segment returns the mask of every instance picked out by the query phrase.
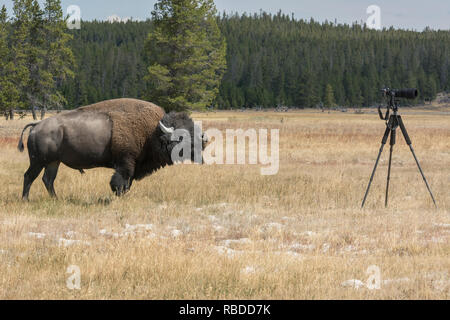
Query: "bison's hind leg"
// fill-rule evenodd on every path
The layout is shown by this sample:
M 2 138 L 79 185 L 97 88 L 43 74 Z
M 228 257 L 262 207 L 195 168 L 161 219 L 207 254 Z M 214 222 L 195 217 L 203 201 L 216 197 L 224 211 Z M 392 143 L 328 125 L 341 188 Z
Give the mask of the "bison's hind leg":
M 45 168 L 43 179 L 42 179 L 45 185 L 47 190 L 51 197 L 55 197 L 56 199 L 56 193 L 54 189 L 54 182 L 56 178 L 58 171 L 60 163 L 58 162 L 54 162 L 52 163 L 47 165 Z
M 39 175 L 43 168 L 43 166 L 39 164 L 33 163 L 31 163 L 29 168 L 24 175 L 23 195 L 22 196 L 23 200 L 27 201 L 29 196 L 29 192 L 32 184 L 34 181 Z

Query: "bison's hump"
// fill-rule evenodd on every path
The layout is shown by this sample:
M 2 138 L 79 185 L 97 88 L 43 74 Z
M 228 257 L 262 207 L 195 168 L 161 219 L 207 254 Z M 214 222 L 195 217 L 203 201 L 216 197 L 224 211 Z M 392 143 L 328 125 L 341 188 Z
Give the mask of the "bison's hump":
M 122 98 L 118 99 L 107 100 L 90 105 L 79 108 L 78 110 L 83 111 L 106 112 L 122 112 L 131 113 L 136 112 L 143 109 L 149 109 L 153 110 L 156 114 L 161 115 L 161 119 L 164 114 L 164 110 L 160 107 L 150 102 L 136 99 L 128 98 Z
M 154 134 L 159 122 L 163 117 L 165 113 L 161 107 L 149 102 L 136 99 L 123 98 L 104 101 L 91 105 L 79 108 L 78 110 L 84 112 L 98 112 L 107 114 L 112 122 L 112 128 L 111 149 L 113 157 L 118 161 L 125 155 L 137 158 L 141 154 L 146 143 Z

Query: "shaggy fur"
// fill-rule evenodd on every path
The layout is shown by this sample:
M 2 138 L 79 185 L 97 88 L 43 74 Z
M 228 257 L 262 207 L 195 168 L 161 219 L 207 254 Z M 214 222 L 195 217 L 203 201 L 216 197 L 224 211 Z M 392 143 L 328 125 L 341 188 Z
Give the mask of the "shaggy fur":
M 143 153 L 137 158 L 134 179 L 139 180 L 152 173 L 162 167 L 173 164 L 171 157 L 172 150 L 178 142 L 171 140 L 171 136 L 167 134 L 163 134 L 158 126 L 151 138 L 147 140 L 147 142 L 143 149 Z M 166 127 L 180 128 L 185 129 L 190 133 L 191 137 L 194 137 L 194 124 L 190 117 L 185 113 L 178 113 L 173 112 L 164 115 L 161 121 Z M 186 159 L 191 159 L 191 155 L 186 155 Z
M 122 176 L 130 176 L 136 180 L 140 180 L 164 166 L 173 164 L 171 158 L 171 151 L 177 142 L 171 141 L 170 135 L 164 135 L 159 126 L 159 121 L 162 121 L 165 126 L 176 128 L 186 128 L 193 138 L 194 132 L 194 124 L 188 114 L 184 113 L 178 113 L 172 112 L 166 115 L 163 109 L 152 103 L 135 99 L 117 99 L 100 102 L 96 104 L 79 108 L 78 110 L 88 112 L 105 113 L 110 117 L 112 124 L 112 131 L 111 152 L 115 166 L 129 172 L 123 172 Z
M 158 123 L 163 117 L 165 113 L 163 109 L 152 103 L 135 99 L 116 99 L 101 102 L 96 104 L 79 108 L 78 111 L 93 112 L 99 112 L 107 114 L 110 118 L 113 124 L 112 133 L 111 150 L 114 158 L 121 158 L 124 156 L 131 156 L 135 158 L 139 157 L 147 141 L 148 137 L 152 136 L 158 127 Z

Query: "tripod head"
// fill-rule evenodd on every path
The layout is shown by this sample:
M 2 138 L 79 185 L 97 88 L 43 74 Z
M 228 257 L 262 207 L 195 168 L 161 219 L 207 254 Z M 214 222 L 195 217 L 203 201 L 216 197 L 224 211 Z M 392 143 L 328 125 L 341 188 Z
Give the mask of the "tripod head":
M 398 89 L 383 88 L 381 90 L 383 97 L 388 98 L 388 103 L 386 113 L 384 118 L 381 111 L 381 106 L 378 107 L 378 111 L 379 115 L 382 120 L 389 120 L 389 115 L 391 108 L 395 115 L 398 111 L 398 98 L 413 99 L 417 98 L 418 94 L 418 90 L 414 88 L 402 89 Z

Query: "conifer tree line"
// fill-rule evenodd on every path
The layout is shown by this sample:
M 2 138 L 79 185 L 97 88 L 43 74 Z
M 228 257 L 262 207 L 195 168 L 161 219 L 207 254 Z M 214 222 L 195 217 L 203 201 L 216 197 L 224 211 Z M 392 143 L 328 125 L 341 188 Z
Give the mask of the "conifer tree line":
M 245 106 L 255 106 L 272 107 L 280 104 L 290 106 L 313 107 L 322 102 L 327 108 L 336 105 L 353 107 L 370 106 L 380 101 L 379 91 L 384 85 L 392 88 L 417 87 L 421 93 L 422 99 L 430 100 L 435 98 L 437 92 L 450 90 L 450 31 L 432 31 L 416 32 L 391 29 L 381 31 L 371 30 L 361 25 L 337 25 L 333 23 L 298 20 L 281 13 L 273 15 L 264 13 L 253 15 L 223 15 L 219 20 L 220 27 L 227 41 L 228 49 L 228 71 L 222 82 L 218 104 L 226 108 Z
M 450 31 L 434 31 L 428 29 L 422 32 L 388 29 L 377 31 L 356 24 L 348 25 L 298 20 L 281 13 L 274 15 L 263 13 L 252 15 L 222 14 L 216 19 L 227 46 L 226 62 L 227 70 L 220 84 L 219 95 L 212 105 L 221 109 L 230 109 L 246 107 L 274 107 L 280 105 L 299 107 L 314 107 L 321 104 L 328 108 L 335 105 L 351 107 L 371 106 L 382 101 L 379 91 L 384 85 L 392 88 L 417 87 L 421 95 L 415 103 L 434 99 L 437 93 L 443 91 L 450 92 Z M 83 22 L 82 29 L 73 32 L 72 48 L 78 60 L 76 77 L 65 82 L 63 92 L 72 108 L 108 98 L 128 97 L 148 98 L 149 84 L 145 79 L 148 74 L 149 57 L 145 45 L 148 33 L 152 30 L 153 25 L 151 19 L 144 22 L 111 23 L 103 22 Z
M 68 44 L 72 37 L 67 31 L 60 0 L 45 0 L 42 9 L 37 0 L 13 0 L 13 15 L 9 18 L 5 6 L 1 7 L 0 16 L 0 107 L 7 117 L 14 118 L 13 109 L 32 109 L 33 118 L 37 120 L 36 109 L 41 109 L 41 118 L 45 115 L 47 107 L 59 109 L 67 104 L 67 100 L 61 93 L 59 89 L 66 80 L 74 76 L 73 69 L 76 60 Z
M 80 30 L 69 30 L 63 27 L 64 19 L 59 9 L 51 29 L 45 21 L 51 10 L 47 3 L 60 4 L 60 0 L 46 0 L 45 8 L 37 9 L 35 0 L 14 0 L 14 12 L 10 19 L 2 9 L 0 17 L 0 58 L 2 65 L 0 72 L 0 107 L 6 110 L 33 106 L 70 109 L 108 99 L 127 97 L 150 100 L 156 103 L 167 104 L 176 111 L 187 105 L 190 109 L 201 109 L 209 105 L 222 109 L 253 107 L 271 108 L 280 105 L 297 107 L 334 106 L 358 107 L 374 105 L 381 101 L 379 90 L 386 85 L 394 88 L 417 87 L 422 94 L 416 103 L 434 99 L 437 92 L 450 91 L 450 31 L 435 31 L 427 29 L 422 32 L 391 29 L 376 31 L 357 24 L 352 25 L 300 20 L 281 13 L 274 15 L 262 12 L 254 15 L 223 14 L 214 16 L 223 41 L 216 32 L 214 47 L 226 51 L 226 68 L 217 67 L 214 81 L 211 73 L 198 72 L 202 61 L 191 60 L 184 63 L 186 68 L 192 68 L 192 76 L 212 85 L 194 87 L 179 100 L 167 87 L 155 87 L 155 80 L 167 80 L 164 62 L 168 55 L 156 41 L 165 41 L 163 34 L 157 34 L 156 16 L 141 22 L 114 23 L 95 21 L 83 21 Z M 204 89 L 207 103 L 195 104 L 188 96 L 199 96 Z M 167 99 L 161 103 L 154 94 L 158 89 L 167 94 Z M 177 81 L 182 84 L 189 75 L 184 73 Z M 185 38 L 193 37 L 193 33 L 186 33 Z M 219 86 L 218 93 L 211 88 Z M 41 34 L 53 34 L 53 38 Z

